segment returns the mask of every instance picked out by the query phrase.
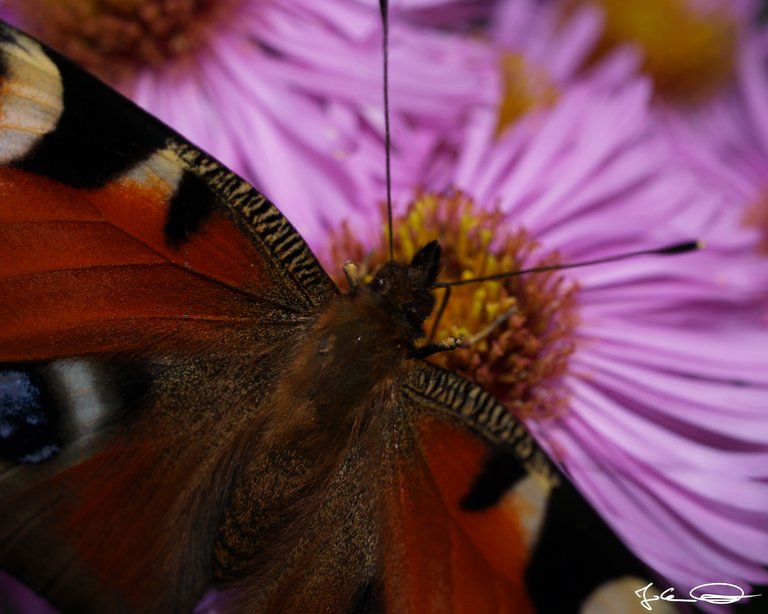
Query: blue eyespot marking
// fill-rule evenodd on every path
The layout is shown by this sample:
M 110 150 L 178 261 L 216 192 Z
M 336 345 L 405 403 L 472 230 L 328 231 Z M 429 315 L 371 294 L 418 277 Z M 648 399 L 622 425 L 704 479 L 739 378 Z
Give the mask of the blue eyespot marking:
M 61 449 L 57 434 L 57 415 L 43 381 L 33 370 L 21 369 L 0 370 L 0 458 L 11 462 L 32 464 L 47 461 L 56 455 Z

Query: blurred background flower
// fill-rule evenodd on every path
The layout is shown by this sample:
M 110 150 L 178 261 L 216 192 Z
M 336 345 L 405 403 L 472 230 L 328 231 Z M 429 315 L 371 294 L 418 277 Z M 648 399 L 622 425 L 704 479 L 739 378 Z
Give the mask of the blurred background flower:
M 753 18 L 756 4 L 753 0 L 647 0 L 643 2 L 625 2 L 621 0 L 560 0 L 556 4 L 566 20 L 577 7 L 591 7 L 600 15 L 601 27 L 586 59 L 587 64 L 623 46 L 631 46 L 639 53 L 642 71 L 653 80 L 655 97 L 668 101 L 692 101 L 704 99 L 720 89 L 733 73 L 734 58 L 740 35 Z
M 732 223 L 748 230 L 743 239 L 731 245 L 731 251 L 748 250 L 762 262 L 761 270 L 744 281 L 752 286 L 760 298 L 756 315 L 763 323 L 768 323 L 768 285 L 765 278 L 768 250 L 768 74 L 765 67 L 768 60 L 768 39 L 763 28 L 750 28 L 740 38 L 734 63 L 734 75 L 728 84 L 708 99 L 682 109 L 667 106 L 659 110 L 659 126 L 674 148 L 679 160 L 690 169 L 703 189 L 710 193 L 722 193 Z

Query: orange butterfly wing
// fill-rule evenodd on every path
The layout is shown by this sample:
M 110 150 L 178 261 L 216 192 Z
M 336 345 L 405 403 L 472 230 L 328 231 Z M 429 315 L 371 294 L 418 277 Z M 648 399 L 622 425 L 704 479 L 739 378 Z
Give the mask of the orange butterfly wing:
M 62 607 L 75 610 L 154 609 L 161 611 L 190 608 L 210 579 L 210 553 L 241 440 L 259 414 L 279 357 L 297 340 L 308 311 L 339 293 L 301 238 L 269 200 L 146 113 L 28 37 L 4 25 L 0 29 L 0 374 L 12 389 L 27 389 L 20 402 L 40 402 L 55 432 L 48 446 L 17 463 L 0 462 L 0 563 L 22 576 Z M 3 441 L 0 450 L 7 461 L 12 447 Z
M 102 188 L 86 191 L 17 169 L 0 168 L 1 201 L 11 205 L 0 209 L 0 285 L 4 326 L 0 332 L 0 361 L 32 360 L 86 354 L 134 350 L 163 344 L 162 337 L 170 335 L 175 348 L 183 349 L 209 340 L 217 329 L 258 315 L 258 291 L 274 284 L 265 269 L 247 265 L 260 262 L 255 250 L 222 214 L 214 214 L 201 232 L 194 235 L 181 251 L 167 245 L 162 230 L 171 193 L 167 184 L 148 185 L 132 179 L 118 180 Z
M 390 612 L 513 612 L 523 614 L 533 612 L 523 580 L 529 549 L 516 513 L 498 506 L 479 512 L 468 511 L 461 508 L 460 502 L 471 490 L 475 478 L 482 471 L 488 447 L 474 436 L 445 422 L 426 416 L 418 426 L 419 452 L 401 460 L 395 491 L 387 503 L 386 604 Z
M 6 324 L 0 332 L 0 360 L 24 360 L 141 348 L 156 343 L 162 334 L 172 335 L 179 347 L 207 338 L 221 325 L 265 316 L 264 304 L 274 305 L 278 318 L 298 314 L 337 292 L 295 230 L 262 195 L 155 120 L 54 53 L 47 52 L 30 39 L 7 28 L 1 32 L 3 52 L 0 137 L 4 144 L 0 179 L 0 314 Z

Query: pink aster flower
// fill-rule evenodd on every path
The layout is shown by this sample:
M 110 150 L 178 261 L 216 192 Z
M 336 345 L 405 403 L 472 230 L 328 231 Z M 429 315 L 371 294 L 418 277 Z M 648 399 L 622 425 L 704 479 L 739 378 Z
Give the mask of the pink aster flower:
M 4 0 L 3 13 L 12 23 L 30 31 L 113 83 L 140 104 L 259 187 L 310 237 L 354 214 L 360 203 L 383 198 L 381 71 L 381 22 L 377 0 L 227 0 L 223 2 L 171 3 L 155 0 L 135 3 L 128 9 L 92 0 Z M 487 49 L 475 41 L 409 23 L 409 11 L 392 2 L 393 39 L 391 61 L 391 118 L 394 131 L 409 135 L 409 147 L 397 149 L 392 159 L 399 185 L 412 185 L 423 172 L 425 152 L 434 151 L 442 131 L 460 123 L 468 108 L 483 101 L 492 90 L 493 75 L 485 70 Z M 463 1 L 443 0 L 448 16 L 467 4 Z M 413 10 L 435 9 L 439 0 L 418 0 Z M 323 212 L 308 219 L 300 213 L 309 206 Z
M 462 121 L 448 125 L 433 125 L 435 131 L 423 138 L 408 126 L 394 124 L 392 131 L 394 158 L 404 151 L 418 150 L 422 164 L 393 170 L 395 209 L 405 202 L 414 189 L 440 189 L 451 183 L 458 154 L 456 134 L 461 132 L 469 115 L 477 110 L 495 111 L 501 100 L 510 101 L 509 108 L 499 114 L 496 131 L 501 131 L 534 110 L 547 108 L 556 101 L 561 89 L 586 78 L 592 86 L 619 86 L 634 74 L 638 62 L 636 53 L 628 50 L 617 52 L 584 75 L 580 70 L 589 51 L 596 42 L 601 24 L 599 12 L 592 7 L 580 7 L 568 24 L 562 27 L 562 16 L 557 6 L 537 0 L 522 0 L 478 3 L 474 2 L 435 0 L 417 0 L 407 3 L 408 11 L 401 11 L 407 20 L 422 23 L 447 23 L 456 29 L 469 28 L 473 21 L 467 17 L 482 18 L 488 29 L 480 34 L 487 45 L 483 52 L 473 56 L 473 65 L 484 78 L 480 103 L 465 107 Z M 369 226 L 368 206 L 380 202 L 380 192 L 372 198 L 360 198 L 360 191 L 344 195 L 357 205 L 342 212 L 337 218 L 361 233 Z M 325 236 L 334 225 L 311 223 L 304 226 L 313 230 L 305 236 L 313 246 L 322 246 Z M 359 155 L 368 159 L 369 168 L 381 167 L 380 155 L 382 144 L 379 140 Z M 397 48 L 411 33 L 395 25 L 396 38 L 390 48 L 393 55 L 400 53 Z M 460 71 L 448 79 L 464 79 Z M 391 71 L 394 76 L 400 68 L 393 65 Z M 351 167 L 347 158 L 341 164 Z M 467 53 L 460 46 L 456 53 Z

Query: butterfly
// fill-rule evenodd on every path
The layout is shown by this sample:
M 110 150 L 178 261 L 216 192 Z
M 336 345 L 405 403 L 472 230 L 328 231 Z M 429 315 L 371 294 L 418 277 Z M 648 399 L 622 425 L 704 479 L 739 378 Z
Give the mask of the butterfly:
M 213 587 L 222 611 L 413 612 L 578 612 L 589 602 L 597 612 L 604 587 L 619 587 L 608 601 L 636 603 L 633 590 L 647 583 L 648 572 L 620 542 L 508 410 L 477 385 L 424 360 L 429 351 L 416 344 L 435 301 L 431 288 L 440 273 L 440 245 L 428 242 L 409 263 L 389 262 L 365 285 L 349 273 L 353 288 L 343 295 L 288 220 L 265 196 L 166 126 L 52 50 L 8 25 L 0 26 L 0 567 L 24 581 L 62 612 L 188 612 Z

